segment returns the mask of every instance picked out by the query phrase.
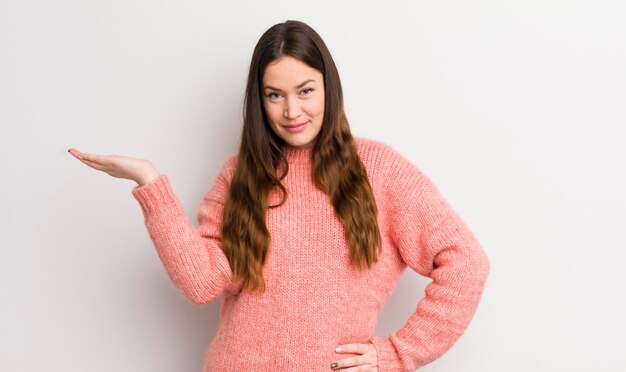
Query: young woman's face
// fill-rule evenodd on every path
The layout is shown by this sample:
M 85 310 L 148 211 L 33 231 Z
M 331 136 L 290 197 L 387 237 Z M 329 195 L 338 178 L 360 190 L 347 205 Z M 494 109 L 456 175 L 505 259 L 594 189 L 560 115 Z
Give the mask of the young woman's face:
M 312 68 L 299 60 L 289 56 L 283 56 L 267 66 L 263 76 L 263 104 L 272 130 L 291 147 L 300 148 L 305 148 L 313 145 L 322 125 L 324 114 L 325 94 L 324 90 L 323 75 L 317 70 Z

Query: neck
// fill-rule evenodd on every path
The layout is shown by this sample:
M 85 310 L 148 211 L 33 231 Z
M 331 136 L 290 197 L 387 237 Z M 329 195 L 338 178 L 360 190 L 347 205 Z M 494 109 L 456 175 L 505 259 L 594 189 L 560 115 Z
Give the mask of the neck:
M 310 147 L 303 148 L 287 147 L 283 147 L 283 153 L 285 157 L 289 163 L 295 163 L 310 162 L 311 160 L 313 150 L 313 146 L 308 146 Z

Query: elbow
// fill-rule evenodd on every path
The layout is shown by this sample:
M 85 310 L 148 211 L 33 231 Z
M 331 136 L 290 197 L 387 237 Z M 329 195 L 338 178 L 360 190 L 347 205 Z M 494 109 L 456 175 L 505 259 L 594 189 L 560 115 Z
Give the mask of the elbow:
M 491 264 L 489 259 L 486 253 L 482 247 L 478 244 L 476 244 L 471 257 L 471 261 L 472 273 L 481 287 L 484 287 L 490 272 L 491 268 Z
M 211 302 L 212 302 L 213 299 L 209 299 L 194 297 L 187 297 L 190 301 L 191 302 L 196 305 L 205 305 Z
M 179 289 L 183 296 L 191 302 L 197 305 L 204 305 L 212 302 L 222 293 L 217 290 L 213 290 L 209 288 L 199 288 L 195 286 L 188 286 L 186 287 L 180 287 Z
M 484 274 L 485 280 L 488 275 L 491 269 L 491 264 L 489 259 L 486 253 L 483 249 L 481 249 L 482 255 L 481 261 L 482 265 L 482 270 Z
M 211 269 L 185 276 L 185 280 L 175 281 L 178 288 L 187 299 L 197 305 L 204 305 L 212 302 L 230 288 L 229 284 L 231 282 L 229 273 L 217 268 L 211 267 Z
M 197 305 L 205 305 L 214 301 L 219 295 L 218 294 L 212 295 L 214 294 L 200 293 L 202 294 L 197 293 L 193 292 L 195 293 L 185 293 L 185 296 L 188 300 Z

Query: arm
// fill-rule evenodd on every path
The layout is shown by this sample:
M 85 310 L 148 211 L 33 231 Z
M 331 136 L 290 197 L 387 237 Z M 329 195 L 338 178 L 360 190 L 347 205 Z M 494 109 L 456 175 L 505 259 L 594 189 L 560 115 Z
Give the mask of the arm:
M 185 214 L 179 201 L 174 194 L 167 176 L 162 174 L 153 180 L 132 190 L 132 194 L 140 204 L 148 232 L 169 277 L 180 291 L 194 303 L 205 304 L 215 299 L 231 286 L 232 273 L 227 259 L 222 251 L 220 237 L 223 206 L 228 186 L 228 175 L 233 165 L 232 157 L 220 170 L 212 187 L 204 197 L 198 208 L 198 229 L 194 228 Z
M 453 209 L 430 179 L 405 159 L 397 154 L 391 165 L 386 189 L 389 212 L 389 221 L 393 221 L 390 230 L 390 236 L 405 263 L 418 273 L 433 280 L 426 288 L 424 298 L 418 303 L 416 311 L 410 316 L 404 326 L 384 339 L 374 335 L 371 341 L 376 346 L 380 371 L 412 371 L 429 363 L 438 358 L 448 350 L 464 332 L 473 317 L 479 303 L 490 268 L 488 258 L 470 229 Z

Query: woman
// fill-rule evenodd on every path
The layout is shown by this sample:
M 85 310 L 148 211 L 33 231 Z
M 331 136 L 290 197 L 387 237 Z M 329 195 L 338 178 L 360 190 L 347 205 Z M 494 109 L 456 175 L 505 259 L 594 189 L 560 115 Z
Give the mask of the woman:
M 239 151 L 225 162 L 197 210 L 199 227 L 195 229 L 186 217 L 166 175 L 159 174 L 150 161 L 126 157 L 86 154 L 70 148 L 71 153 L 89 166 L 115 177 L 133 179 L 138 185 L 131 191 L 141 206 L 147 229 L 169 276 L 181 292 L 192 301 L 201 305 L 224 295 L 218 330 L 208 348 L 204 360 L 205 371 L 326 371 L 411 371 L 440 357 L 461 336 L 471 320 L 479 302 L 489 270 L 489 261 L 472 232 L 446 201 L 432 181 L 415 166 L 384 143 L 352 137 L 344 111 L 341 83 L 333 59 L 319 35 L 303 22 L 289 21 L 268 28 L 256 45 L 249 70 L 244 107 L 244 125 Z M 377 316 L 407 264 L 419 274 L 433 278 L 417 308 L 402 328 L 383 339 L 374 335 Z

